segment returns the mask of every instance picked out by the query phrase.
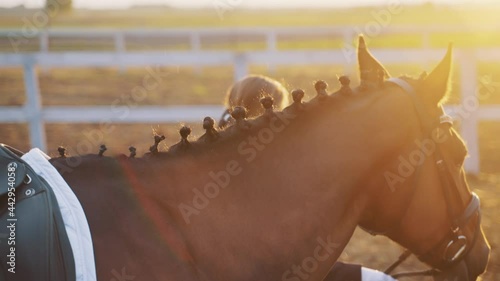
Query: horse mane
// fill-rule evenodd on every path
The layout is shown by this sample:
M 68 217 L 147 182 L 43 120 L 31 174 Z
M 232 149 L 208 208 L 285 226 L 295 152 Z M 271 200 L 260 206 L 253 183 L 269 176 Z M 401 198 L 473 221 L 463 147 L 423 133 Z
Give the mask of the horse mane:
M 353 90 L 350 86 L 350 79 L 344 75 L 339 78 L 341 85 L 340 89 L 332 93 L 327 92 L 327 83 L 321 80 L 315 81 L 315 87 L 317 95 L 307 102 L 302 101 L 305 94 L 303 90 L 299 89 L 293 90 L 291 94 L 293 101 L 289 106 L 280 111 L 273 111 L 273 99 L 269 96 L 265 96 L 260 100 L 265 110 L 264 114 L 254 118 L 246 119 L 246 109 L 243 107 L 237 107 L 233 108 L 231 113 L 237 123 L 219 130 L 214 127 L 215 121 L 210 117 L 206 117 L 203 121 L 203 127 L 207 132 L 195 140 L 188 139 L 192 129 L 185 126 L 180 129 L 181 140 L 173 145 L 166 151 L 159 151 L 158 144 L 166 138 L 162 135 L 154 135 L 154 144 L 150 147 L 149 152 L 138 158 L 149 159 L 175 159 L 189 155 L 193 156 L 213 152 L 217 152 L 220 148 L 231 146 L 241 140 L 257 133 L 262 129 L 269 128 L 270 121 L 274 118 L 284 118 L 291 116 L 301 116 L 296 119 L 304 120 L 310 113 L 315 112 L 324 107 L 331 107 L 336 104 L 338 105 L 349 100 L 353 97 L 358 96 L 362 97 L 370 91 L 379 90 L 384 84 L 372 87 L 367 87 L 362 85 Z M 136 158 L 136 151 L 135 147 L 129 147 L 130 153 L 128 156 L 124 154 L 113 156 L 104 156 L 103 153 L 107 148 L 102 144 L 98 155 L 88 154 L 87 156 L 107 157 L 123 159 L 132 158 Z M 65 157 L 65 149 L 59 146 L 58 150 L 61 157 Z
M 187 136 L 182 134 L 187 132 L 186 127 L 181 128 L 180 132 L 181 136 L 181 141 L 170 147 L 168 151 L 160 152 L 155 154 L 151 153 L 146 153 L 144 157 L 176 158 L 185 155 L 197 155 L 212 151 L 217 151 L 219 148 L 233 145 L 241 140 L 257 133 L 261 130 L 269 127 L 270 121 L 274 118 L 285 118 L 297 115 L 302 119 L 306 119 L 305 115 L 327 105 L 332 105 L 334 102 L 352 95 L 352 91 L 349 86 L 350 80 L 344 76 L 340 78 L 343 85 L 340 90 L 330 94 L 327 91 L 328 84 L 321 80 L 315 82 L 315 87 L 317 95 L 307 102 L 302 101 L 305 94 L 303 90 L 299 89 L 293 90 L 291 94 L 293 101 L 289 106 L 279 111 L 273 111 L 273 105 L 274 101 L 271 96 L 265 95 L 260 101 L 265 110 L 263 114 L 254 118 L 246 119 L 246 108 L 238 106 L 233 108 L 231 113 L 236 123 L 217 131 L 213 126 L 213 121 L 207 126 L 206 122 L 209 117 L 206 117 L 203 124 L 207 132 L 195 141 L 187 141 Z M 207 140 L 209 134 L 215 134 L 218 136 L 213 140 Z

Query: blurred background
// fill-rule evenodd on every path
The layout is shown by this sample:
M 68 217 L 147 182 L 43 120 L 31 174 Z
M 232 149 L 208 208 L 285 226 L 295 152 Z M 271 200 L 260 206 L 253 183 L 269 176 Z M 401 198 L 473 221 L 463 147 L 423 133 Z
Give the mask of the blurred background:
M 500 280 L 500 258 L 496 250 L 500 241 L 500 37 L 500 1 L 435 1 L 359 0 L 344 1 L 310 0 L 120 0 L 0 0 L 0 141 L 25 151 L 34 146 L 42 147 L 50 156 L 57 156 L 57 146 L 64 145 L 70 154 L 97 153 L 99 144 L 106 143 L 109 154 L 128 154 L 128 147 L 134 145 L 140 155 L 148 150 L 154 132 L 167 136 L 166 146 L 178 141 L 178 129 L 184 122 L 192 127 L 194 136 L 202 134 L 201 121 L 206 114 L 218 119 L 222 111 L 222 104 L 227 88 L 236 80 L 248 74 L 264 74 L 276 79 L 289 89 L 303 88 L 309 97 L 315 96 L 313 81 L 321 79 L 328 82 L 330 92 L 339 88 L 337 76 L 347 74 L 357 85 L 356 37 L 363 33 L 372 51 L 387 67 L 393 76 L 406 75 L 418 76 L 424 70 L 430 71 L 445 53 L 448 42 L 454 42 L 455 58 L 451 98 L 446 108 L 457 120 L 456 125 L 467 142 L 470 154 L 466 164 L 471 186 L 481 197 L 484 211 L 483 225 L 493 247 L 492 258 L 483 280 Z M 400 247 L 382 237 L 372 237 L 358 230 L 340 259 L 383 270 L 399 255 Z M 426 268 L 414 259 L 405 263 L 401 269 Z

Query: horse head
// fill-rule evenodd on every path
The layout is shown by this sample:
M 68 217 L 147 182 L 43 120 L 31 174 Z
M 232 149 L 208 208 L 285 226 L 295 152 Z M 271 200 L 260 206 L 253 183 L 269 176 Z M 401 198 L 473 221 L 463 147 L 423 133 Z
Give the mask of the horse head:
M 360 225 L 372 233 L 381 233 L 402 245 L 418 256 L 420 260 L 429 265 L 436 270 L 427 272 L 434 275 L 437 280 L 474 280 L 485 271 L 490 249 L 480 224 L 481 214 L 478 197 L 469 188 L 463 166 L 467 151 L 464 142 L 452 126 L 453 122 L 452 118 L 445 114 L 442 105 L 447 95 L 452 62 L 452 48 L 450 44 L 446 55 L 430 74 L 423 73 L 418 79 L 406 77 L 392 78 L 379 61 L 374 58 L 368 50 L 362 37 L 360 37 L 358 53 L 362 87 L 373 88 L 383 87 L 387 95 L 397 95 L 391 107 L 404 108 L 408 111 L 400 122 L 400 128 L 391 128 L 406 134 L 406 141 L 400 142 L 399 148 L 381 163 L 379 172 L 366 183 L 366 189 L 374 198 L 364 212 Z

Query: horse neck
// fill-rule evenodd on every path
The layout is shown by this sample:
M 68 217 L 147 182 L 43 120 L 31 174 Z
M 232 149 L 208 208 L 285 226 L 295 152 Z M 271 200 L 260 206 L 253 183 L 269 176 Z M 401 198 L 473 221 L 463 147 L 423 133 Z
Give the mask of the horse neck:
M 336 260 L 352 234 L 367 201 L 367 196 L 358 191 L 361 182 L 384 153 L 377 140 L 367 144 L 366 140 L 371 128 L 363 120 L 370 120 L 367 109 L 378 99 L 374 96 L 315 106 L 313 110 L 288 119 L 282 116 L 250 134 L 244 134 L 214 154 L 189 155 L 169 160 L 128 160 L 115 162 L 92 160 L 85 177 L 76 170 L 66 179 L 81 186 L 93 186 L 94 190 L 105 188 L 105 184 L 125 184 L 131 188 L 160 233 L 178 257 L 196 271 L 200 279 L 215 280 L 237 280 L 278 279 L 288 273 L 294 265 L 301 265 L 304 260 L 314 256 L 315 250 L 320 247 L 322 260 L 317 260 L 317 269 L 307 274 L 311 280 L 322 279 Z M 123 178 L 114 180 L 108 170 L 119 170 Z
M 269 126 L 264 126 L 254 133 L 239 139 L 215 160 L 209 156 L 187 159 L 179 163 L 172 171 L 177 185 L 165 190 L 170 201 L 168 205 L 178 224 L 201 271 L 210 276 L 216 276 L 220 279 L 236 279 L 241 280 L 262 278 L 273 279 L 279 278 L 292 264 L 300 264 L 304 258 L 310 257 L 320 241 L 331 241 L 338 246 L 311 276 L 324 276 L 347 242 L 356 226 L 367 199 L 359 190 L 360 179 L 370 171 L 382 152 L 366 142 L 366 135 L 371 130 L 361 122 L 356 124 L 354 120 L 359 120 L 366 112 L 367 107 L 375 101 L 375 97 L 348 103 L 317 105 L 317 109 L 282 124 L 278 121 Z

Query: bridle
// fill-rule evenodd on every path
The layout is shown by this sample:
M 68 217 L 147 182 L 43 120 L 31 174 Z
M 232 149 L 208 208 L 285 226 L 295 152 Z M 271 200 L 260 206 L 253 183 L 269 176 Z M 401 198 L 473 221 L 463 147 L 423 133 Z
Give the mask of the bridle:
M 451 228 L 449 234 L 444 237 L 439 243 L 432 247 L 430 251 L 418 256 L 419 260 L 434 267 L 431 270 L 400 273 L 391 275 L 395 278 L 424 275 L 431 276 L 436 275 L 442 271 L 455 265 L 464 259 L 476 242 L 480 228 L 481 214 L 479 197 L 472 191 L 472 198 L 466 207 L 457 218 L 451 210 L 452 197 L 457 194 L 459 185 L 452 175 L 447 162 L 440 150 L 439 145 L 436 144 L 435 150 L 431 156 L 433 156 L 436 164 L 447 207 L 448 215 L 451 220 Z M 412 98 L 415 109 L 422 127 L 424 134 L 431 134 L 433 128 L 440 126 L 448 128 L 453 125 L 453 119 L 444 113 L 440 116 L 439 120 L 430 120 L 424 105 L 414 89 L 408 82 L 401 78 L 391 78 L 385 81 L 391 84 L 396 85 L 402 89 Z M 397 260 L 385 270 L 385 274 L 389 274 L 412 254 L 410 250 L 405 250 Z M 474 216 L 477 216 L 476 223 L 472 232 L 472 237 L 468 237 L 465 230 Z M 416 177 L 415 182 L 419 178 L 421 166 L 418 166 L 415 172 Z M 364 229 L 373 235 L 380 234 L 384 234 Z M 416 182 L 412 189 L 416 189 Z

